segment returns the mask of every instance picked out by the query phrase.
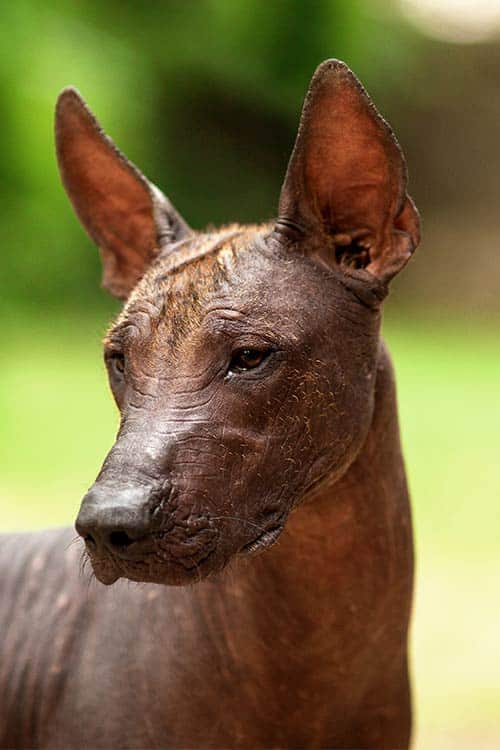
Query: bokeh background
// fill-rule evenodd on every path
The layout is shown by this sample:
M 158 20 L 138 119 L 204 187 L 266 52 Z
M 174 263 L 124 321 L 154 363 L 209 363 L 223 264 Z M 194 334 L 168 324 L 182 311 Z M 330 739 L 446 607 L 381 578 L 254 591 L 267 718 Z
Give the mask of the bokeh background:
M 396 131 L 408 158 L 412 192 L 424 219 L 424 242 L 404 274 L 396 281 L 386 307 L 385 334 L 394 356 L 398 378 L 402 432 L 412 491 L 417 551 L 417 586 L 412 636 L 412 663 L 416 717 L 415 749 L 500 748 L 500 492 L 499 488 L 500 374 L 500 211 L 500 3 L 489 0 L 340 0 L 306 1 L 184 0 L 143 4 L 128 0 L 16 0 L 1 7 L 0 124 L 3 145 L 0 166 L 0 315 L 0 530 L 72 523 L 82 495 L 111 444 L 117 421 L 101 365 L 100 339 L 118 306 L 99 289 L 100 273 L 97 251 L 81 230 L 60 185 L 53 152 L 52 117 L 56 94 L 67 84 L 77 85 L 115 141 L 171 198 L 194 227 L 233 220 L 262 220 L 273 216 L 307 83 L 317 63 L 331 55 L 345 60 L 356 71 Z

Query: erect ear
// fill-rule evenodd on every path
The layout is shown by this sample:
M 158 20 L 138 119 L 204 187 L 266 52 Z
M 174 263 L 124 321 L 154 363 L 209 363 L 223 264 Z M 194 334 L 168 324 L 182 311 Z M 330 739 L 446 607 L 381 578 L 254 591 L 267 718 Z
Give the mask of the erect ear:
M 66 88 L 59 96 L 56 108 L 55 131 L 57 157 L 62 180 L 74 208 L 85 229 L 100 249 L 103 266 L 103 286 L 116 297 L 124 299 L 142 276 L 150 262 L 168 244 L 185 236 L 190 232 L 189 228 L 164 195 L 119 151 L 105 134 L 79 94 L 74 88 Z
M 404 266 L 419 242 L 419 219 L 415 206 L 406 192 L 407 176 L 403 154 L 391 129 L 378 112 L 360 82 L 344 63 L 328 59 L 320 65 L 313 76 L 305 101 L 298 134 L 281 193 L 277 230 L 301 234 L 323 234 L 323 243 L 330 247 L 331 261 L 367 270 L 386 283 Z

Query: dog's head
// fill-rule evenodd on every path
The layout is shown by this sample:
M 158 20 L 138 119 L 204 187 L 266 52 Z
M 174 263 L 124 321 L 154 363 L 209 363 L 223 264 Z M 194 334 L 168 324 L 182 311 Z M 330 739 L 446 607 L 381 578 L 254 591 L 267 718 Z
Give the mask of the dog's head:
M 281 193 L 278 220 L 262 226 L 229 225 L 217 231 L 193 232 L 166 199 L 111 143 L 74 89 L 65 90 L 59 98 L 56 119 L 57 152 L 63 181 L 77 213 L 102 254 L 105 287 L 126 304 L 105 339 L 105 356 L 111 387 L 122 417 L 117 439 L 80 510 L 76 528 L 84 539 L 97 577 L 106 584 L 120 578 L 182 585 L 222 569 L 233 556 L 255 553 L 275 542 L 291 511 L 320 482 L 340 476 L 355 458 L 367 433 L 372 415 L 381 303 L 390 280 L 404 266 L 419 241 L 418 215 L 406 191 L 406 169 L 398 142 L 351 71 L 339 61 L 326 61 L 316 71 L 306 97 L 298 135 Z

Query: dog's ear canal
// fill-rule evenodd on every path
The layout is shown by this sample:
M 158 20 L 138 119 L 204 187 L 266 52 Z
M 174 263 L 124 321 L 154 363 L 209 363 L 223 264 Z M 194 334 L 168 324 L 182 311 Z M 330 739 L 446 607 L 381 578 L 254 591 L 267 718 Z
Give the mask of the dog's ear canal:
M 320 65 L 313 76 L 305 101 L 298 133 L 281 193 L 276 231 L 298 237 L 315 234 L 322 237 L 323 244 L 329 245 L 331 262 L 365 269 L 386 283 L 404 266 L 419 242 L 419 219 L 415 206 L 406 192 L 407 175 L 404 157 L 391 129 L 377 111 L 363 87 L 346 65 L 336 60 L 328 60 Z
M 125 299 L 155 257 L 165 246 L 186 236 L 191 230 L 160 190 L 147 180 L 137 168 L 122 155 L 102 130 L 97 121 L 75 89 L 67 88 L 59 95 L 56 108 L 55 129 L 57 158 L 63 183 L 76 212 L 87 232 L 100 249 L 103 266 L 103 286 L 116 297 Z

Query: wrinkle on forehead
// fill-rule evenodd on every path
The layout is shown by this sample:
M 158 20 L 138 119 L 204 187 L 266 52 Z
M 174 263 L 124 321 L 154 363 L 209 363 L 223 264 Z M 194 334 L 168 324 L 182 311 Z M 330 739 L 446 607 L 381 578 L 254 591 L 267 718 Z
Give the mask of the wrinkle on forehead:
M 267 225 L 250 225 L 244 226 L 233 224 L 210 232 L 191 235 L 188 239 L 173 246 L 168 254 L 164 254 L 157 259 L 135 287 L 107 337 L 108 341 L 115 338 L 124 329 L 130 325 L 136 325 L 147 316 L 151 333 L 162 327 L 162 338 L 166 338 L 173 347 L 199 325 L 203 309 L 211 295 L 225 282 L 229 280 L 231 272 L 236 266 L 239 257 L 254 247 L 256 238 L 268 229 Z

